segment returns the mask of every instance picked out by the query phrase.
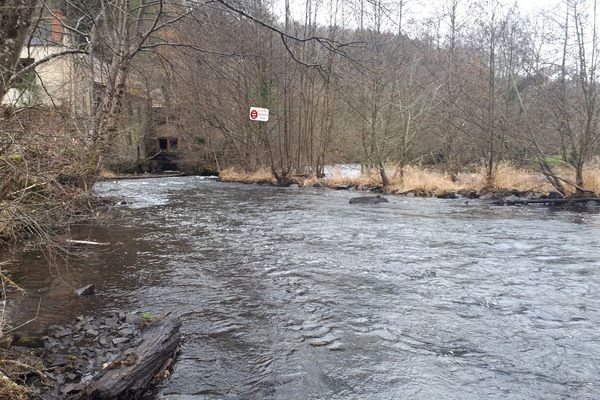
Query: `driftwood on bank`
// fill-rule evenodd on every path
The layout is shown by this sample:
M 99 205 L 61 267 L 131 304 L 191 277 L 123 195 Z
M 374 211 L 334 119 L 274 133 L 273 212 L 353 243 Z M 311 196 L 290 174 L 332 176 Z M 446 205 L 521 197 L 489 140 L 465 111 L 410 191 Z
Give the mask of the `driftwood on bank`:
M 87 384 L 80 399 L 98 400 L 111 399 L 138 399 L 146 392 L 153 379 L 166 369 L 177 351 L 181 338 L 180 330 L 182 321 L 176 317 L 165 317 L 149 324 L 142 332 L 142 342 L 137 346 L 126 350 L 114 361 L 108 365 Z
M 557 205 L 584 204 L 590 202 L 598 202 L 600 205 L 600 198 L 588 197 L 590 198 L 570 198 L 548 199 L 529 199 L 507 200 L 498 200 L 493 202 L 493 204 L 498 205 L 521 205 L 536 204 L 553 205 Z

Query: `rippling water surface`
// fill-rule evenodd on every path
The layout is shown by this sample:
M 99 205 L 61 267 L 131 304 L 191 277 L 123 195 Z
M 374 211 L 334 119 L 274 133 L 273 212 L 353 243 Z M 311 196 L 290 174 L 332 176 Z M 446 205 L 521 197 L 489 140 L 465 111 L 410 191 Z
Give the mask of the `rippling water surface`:
M 156 314 L 173 311 L 183 315 L 185 340 L 172 377 L 160 393 L 166 399 L 598 399 L 600 389 L 600 215 L 535 208 L 496 207 L 473 201 L 467 207 L 459 200 L 390 197 L 390 204 L 371 206 L 347 204 L 356 193 L 316 189 L 273 188 L 250 185 L 223 184 L 194 177 L 102 183 L 97 191 L 103 195 L 124 198 L 127 202 L 105 226 L 80 227 L 77 238 L 107 242 L 112 245 L 76 251 L 68 260 L 69 274 L 48 270 L 43 261 L 30 257 L 14 276 L 30 289 L 29 296 L 19 301 L 23 309 L 36 307 L 38 297 L 44 300 L 39 324 L 70 320 L 75 313 L 99 311 L 108 308 L 149 311 Z M 88 299 L 72 299 L 70 287 L 92 282 L 97 284 L 98 295 Z M 38 264 L 39 273 L 26 273 L 23 268 Z

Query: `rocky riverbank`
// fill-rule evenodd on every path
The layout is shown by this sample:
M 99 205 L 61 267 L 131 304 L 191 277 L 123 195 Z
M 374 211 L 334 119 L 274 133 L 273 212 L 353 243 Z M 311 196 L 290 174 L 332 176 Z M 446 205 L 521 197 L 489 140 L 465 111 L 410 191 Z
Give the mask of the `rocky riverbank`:
M 27 395 L 13 391 L 14 397 L 1 397 L 9 399 L 37 398 L 50 400 L 57 399 L 73 399 L 84 398 L 83 393 L 87 385 L 102 371 L 124 365 L 133 353 L 127 353 L 127 349 L 131 349 L 141 345 L 144 339 L 144 330 L 153 323 L 154 318 L 148 314 L 136 314 L 113 310 L 97 316 L 79 316 L 69 324 L 58 326 L 52 326 L 37 336 L 23 336 L 16 333 L 5 338 L 3 345 L 4 349 L 0 350 L 0 367 L 12 381 L 20 384 L 27 389 Z M 150 385 L 150 393 L 155 385 Z

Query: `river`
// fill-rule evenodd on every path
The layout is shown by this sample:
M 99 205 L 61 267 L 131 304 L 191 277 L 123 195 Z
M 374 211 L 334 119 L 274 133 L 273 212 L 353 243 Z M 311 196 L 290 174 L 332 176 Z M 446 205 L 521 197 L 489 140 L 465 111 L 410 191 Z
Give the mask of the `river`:
M 500 207 L 477 201 L 390 197 L 390 203 L 373 206 L 347 204 L 356 192 L 219 183 L 195 177 L 105 182 L 97 185 L 98 194 L 126 199 L 103 224 L 74 227 L 74 238 L 110 243 L 106 246 L 77 248 L 48 267 L 47 261 L 34 253 L 21 256 L 19 265 L 12 267 L 11 275 L 29 291 L 27 296 L 15 296 L 9 304 L 20 312 L 12 318 L 28 320 L 42 300 L 41 314 L 29 329 L 71 320 L 75 315 L 116 308 L 160 314 L 173 311 L 183 317 L 184 343 L 170 380 L 161 388 L 160 397 L 168 400 L 214 399 L 594 399 L 600 392 L 600 215 L 535 207 Z M 87 298 L 73 298 L 71 288 L 95 282 L 98 294 Z

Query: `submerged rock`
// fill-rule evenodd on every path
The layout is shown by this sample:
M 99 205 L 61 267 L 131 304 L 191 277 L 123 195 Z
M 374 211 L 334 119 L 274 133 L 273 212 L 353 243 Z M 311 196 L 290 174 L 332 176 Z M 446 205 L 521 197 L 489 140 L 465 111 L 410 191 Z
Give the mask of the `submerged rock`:
M 385 203 L 389 203 L 389 201 L 385 198 L 379 195 L 375 196 L 363 196 L 350 199 L 349 203 L 352 204 L 372 204 Z
M 95 286 L 94 284 L 90 284 L 75 290 L 75 293 L 79 296 L 86 296 L 95 294 Z

